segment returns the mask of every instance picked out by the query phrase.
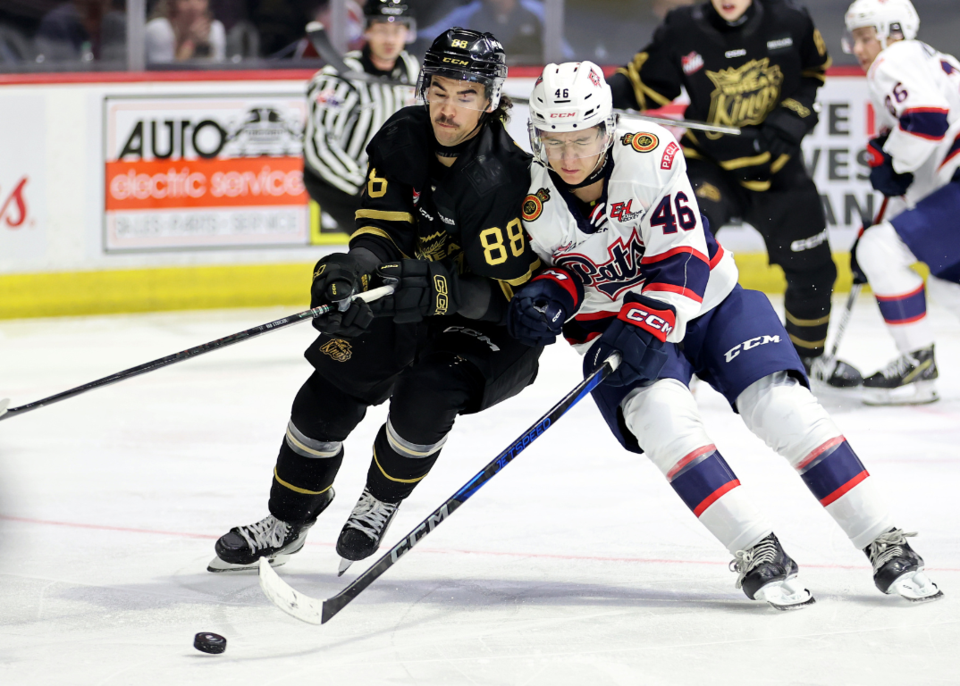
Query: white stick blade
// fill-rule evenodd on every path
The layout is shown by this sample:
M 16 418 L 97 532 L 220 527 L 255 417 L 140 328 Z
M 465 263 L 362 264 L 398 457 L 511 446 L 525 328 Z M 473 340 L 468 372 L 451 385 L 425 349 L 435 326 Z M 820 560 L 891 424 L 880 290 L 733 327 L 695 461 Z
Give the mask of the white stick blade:
M 280 578 L 270 565 L 267 558 L 260 558 L 259 565 L 259 580 L 262 591 L 276 606 L 291 616 L 304 622 L 317 625 L 322 624 L 322 600 L 318 600 L 299 593 Z
M 5 398 L 0 400 L 0 416 L 2 416 L 6 413 L 8 408 L 10 404 L 10 399 Z

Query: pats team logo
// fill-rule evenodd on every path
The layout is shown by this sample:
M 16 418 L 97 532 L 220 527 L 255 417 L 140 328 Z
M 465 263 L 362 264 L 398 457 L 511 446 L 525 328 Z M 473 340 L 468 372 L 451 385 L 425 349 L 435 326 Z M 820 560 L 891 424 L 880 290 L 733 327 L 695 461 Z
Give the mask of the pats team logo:
M 686 75 L 690 75 L 700 70 L 704 65 L 704 58 L 698 53 L 694 51 L 681 57 L 682 69 Z
M 656 135 L 649 133 L 630 133 L 625 135 L 621 138 L 621 142 L 624 146 L 631 147 L 636 151 L 643 153 L 649 152 L 655 149 L 659 144 L 659 140 Z
M 783 75 L 779 65 L 771 65 L 768 57 L 760 60 L 752 60 L 739 67 L 725 69 L 715 72 L 707 70 L 706 74 L 716 87 L 711 94 L 711 104 L 708 121 L 713 124 L 737 127 L 760 124 L 777 104 L 783 81 Z M 709 139 L 716 139 L 724 134 L 711 132 L 706 134 Z
M 320 351 L 334 360 L 338 362 L 347 362 L 352 356 L 352 346 L 348 341 L 338 338 L 334 338 L 324 344 L 320 347 Z
M 640 263 L 646 249 L 636 227 L 629 237 L 620 236 L 615 243 L 607 247 L 608 259 L 599 264 L 586 255 L 578 253 L 572 253 L 556 258 L 556 263 L 581 280 L 585 287 L 594 287 L 614 301 L 624 292 L 644 283 L 645 279 L 640 270 Z
M 540 216 L 543 210 L 543 203 L 550 199 L 550 195 L 549 190 L 545 188 L 541 188 L 534 194 L 528 195 L 524 200 L 521 213 L 524 221 L 534 221 Z
M 592 68 L 588 74 L 588 78 L 595 87 L 600 88 L 601 86 L 601 79 Z

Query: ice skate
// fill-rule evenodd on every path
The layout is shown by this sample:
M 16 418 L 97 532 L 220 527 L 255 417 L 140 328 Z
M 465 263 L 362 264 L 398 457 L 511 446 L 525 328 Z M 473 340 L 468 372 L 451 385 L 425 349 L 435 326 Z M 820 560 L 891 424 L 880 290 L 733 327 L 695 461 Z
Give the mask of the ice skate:
M 873 564 L 875 584 L 880 591 L 886 594 L 897 594 L 912 602 L 923 602 L 941 598 L 943 594 L 924 572 L 924 561 L 907 543 L 906 538 L 917 536 L 915 532 L 907 533 L 900 529 L 892 529 L 882 534 L 863 550 Z
M 248 525 L 233 528 L 216 542 L 215 547 L 216 556 L 209 564 L 207 570 L 214 573 L 229 572 L 256 571 L 258 567 L 258 559 L 266 556 L 273 567 L 285 564 L 289 557 L 302 549 L 309 529 L 313 526 L 317 518 L 334 499 L 334 492 L 331 487 L 327 492 L 329 495 L 311 519 L 301 524 L 293 524 L 282 521 L 270 515 L 258 522 Z
M 343 558 L 340 563 L 338 575 L 342 575 L 354 561 L 365 559 L 377 550 L 397 510 L 399 503 L 385 503 L 378 500 L 370 494 L 369 490 L 365 487 L 360 499 L 350 515 L 339 536 L 336 548 L 338 554 Z
M 801 358 L 809 378 L 816 384 L 821 384 L 836 388 L 852 388 L 860 386 L 863 382 L 862 374 L 853 366 L 836 358 L 829 359 L 824 355 L 814 357 L 805 357 Z
M 796 579 L 798 572 L 798 565 L 786 554 L 775 535 L 771 533 L 750 549 L 737 551 L 734 559 L 730 564 L 730 570 L 738 573 L 736 588 L 742 588 L 748 598 L 765 601 L 778 610 L 786 610 L 799 609 L 815 602 L 814 596 Z
M 885 367 L 864 380 L 864 403 L 871 405 L 899 405 L 932 403 L 939 399 L 935 386 L 935 380 L 939 377 L 934 355 L 934 345 L 909 353 L 898 358 Z

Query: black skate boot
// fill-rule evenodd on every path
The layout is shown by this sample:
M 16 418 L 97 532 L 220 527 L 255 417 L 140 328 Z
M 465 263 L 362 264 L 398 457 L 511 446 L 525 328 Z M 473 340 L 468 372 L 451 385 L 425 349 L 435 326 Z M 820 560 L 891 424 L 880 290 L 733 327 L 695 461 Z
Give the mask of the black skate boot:
M 215 573 L 257 570 L 260 557 L 267 557 L 271 566 L 279 566 L 286 563 L 290 555 L 300 551 L 304 545 L 308 530 L 312 527 L 321 513 L 327 508 L 334 498 L 334 491 L 331 487 L 327 492 L 328 496 L 321 504 L 311 519 L 299 524 L 293 524 L 282 521 L 271 515 L 258 522 L 252 524 L 233 528 L 216 542 L 215 549 L 217 557 L 209 563 L 207 570 Z
M 737 551 L 734 559 L 730 564 L 730 570 L 738 573 L 736 588 L 742 588 L 749 599 L 764 600 L 778 610 L 798 609 L 816 602 L 811 593 L 797 580 L 798 566 L 795 561 L 786 554 L 775 534 L 771 533 L 750 549 Z
M 370 494 L 366 487 L 340 533 L 336 548 L 337 552 L 342 558 L 338 572 L 338 576 L 342 575 L 354 561 L 365 559 L 376 551 L 394 516 L 400 503 L 385 503 L 378 500 Z
M 863 550 L 873 565 L 875 586 L 883 593 L 888 594 L 896 593 L 913 602 L 922 602 L 941 598 L 943 594 L 924 572 L 924 561 L 907 543 L 906 538 L 917 536 L 915 532 L 908 533 L 895 528 L 882 534 Z
M 863 382 L 862 374 L 853 366 L 839 359 L 829 359 L 824 355 L 814 357 L 805 357 L 801 358 L 808 376 L 813 382 L 827 385 L 834 388 L 852 388 L 860 386 Z
M 938 375 L 938 370 L 935 362 L 934 347 L 931 343 L 929 347 L 914 351 L 898 358 L 885 367 L 864 380 L 864 403 L 871 405 L 925 404 L 934 402 L 939 399 L 934 382 Z

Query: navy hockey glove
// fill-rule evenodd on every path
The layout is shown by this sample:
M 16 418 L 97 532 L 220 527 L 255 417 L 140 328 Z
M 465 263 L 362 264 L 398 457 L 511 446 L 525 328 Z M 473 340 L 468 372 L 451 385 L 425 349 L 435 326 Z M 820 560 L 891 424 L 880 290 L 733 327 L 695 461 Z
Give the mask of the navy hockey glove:
M 871 168 L 870 179 L 873 188 L 887 197 L 894 197 L 903 195 L 915 179 L 913 173 L 898 173 L 894 171 L 892 157 L 882 149 L 888 136 L 884 135 L 870 140 L 867 147 L 868 163 Z
M 443 262 L 409 259 L 402 259 L 397 262 L 385 263 L 378 268 L 377 275 L 387 285 L 395 285 L 395 293 L 370 303 L 375 316 L 392 316 L 395 323 L 414 323 L 422 321 L 423 317 L 448 315 L 456 313 L 460 306 L 459 277 L 454 265 Z
M 317 330 L 330 335 L 348 338 L 359 336 L 367 330 L 373 319 L 373 314 L 368 304 L 359 300 L 349 301 L 354 294 L 367 290 L 370 279 L 368 275 L 364 274 L 358 262 L 348 253 L 335 253 L 319 260 L 315 268 L 311 292 L 311 309 L 323 305 L 331 305 L 332 311 L 314 318 L 311 323 Z
M 604 360 L 614 352 L 621 352 L 622 360 L 620 366 L 608 376 L 605 382 L 612 386 L 626 386 L 639 382 L 655 380 L 668 358 L 666 338 L 675 326 L 675 309 L 666 303 L 641 295 L 630 293 L 625 297 L 623 305 L 617 317 L 587 352 L 583 366 L 584 378 L 602 366 Z
M 583 284 L 562 268 L 552 267 L 542 272 L 518 292 L 510 302 L 507 317 L 507 328 L 510 335 L 522 343 L 532 347 L 552 344 L 561 333 L 564 322 L 577 311 L 584 297 Z

